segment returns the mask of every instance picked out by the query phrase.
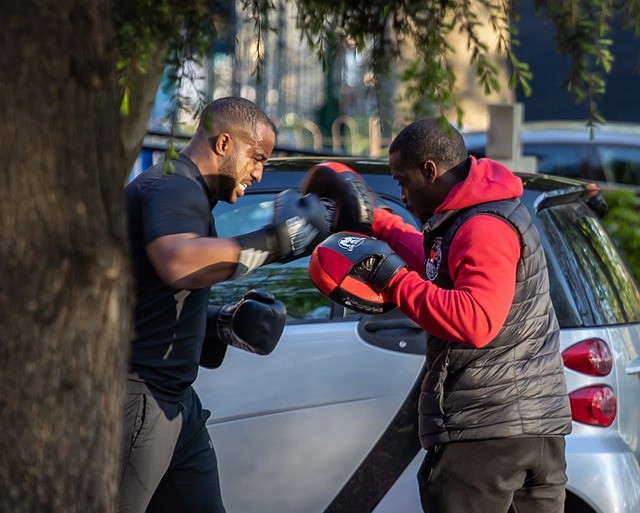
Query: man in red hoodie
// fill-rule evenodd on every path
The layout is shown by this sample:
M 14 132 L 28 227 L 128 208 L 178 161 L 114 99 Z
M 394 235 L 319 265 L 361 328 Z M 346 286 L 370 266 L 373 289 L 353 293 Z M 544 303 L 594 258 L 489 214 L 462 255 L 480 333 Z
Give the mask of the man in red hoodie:
M 375 209 L 371 235 L 388 243 L 388 254 L 380 254 L 378 241 L 367 239 L 358 246 L 361 251 L 368 243 L 379 248 L 355 272 L 376 290 L 384 292 L 400 310 L 428 332 L 426 362 L 427 368 L 419 400 L 419 438 L 427 453 L 418 475 L 421 502 L 425 512 L 434 513 L 559 513 L 563 512 L 566 480 L 565 437 L 571 430 L 570 409 L 559 346 L 559 330 L 549 293 L 549 283 L 545 259 L 535 225 L 519 199 L 523 192 L 522 181 L 497 161 L 469 157 L 462 136 L 452 127 L 443 127 L 434 119 L 421 119 L 404 128 L 391 143 L 389 165 L 394 179 L 402 189 L 402 202 L 424 224 L 422 233 L 388 211 Z

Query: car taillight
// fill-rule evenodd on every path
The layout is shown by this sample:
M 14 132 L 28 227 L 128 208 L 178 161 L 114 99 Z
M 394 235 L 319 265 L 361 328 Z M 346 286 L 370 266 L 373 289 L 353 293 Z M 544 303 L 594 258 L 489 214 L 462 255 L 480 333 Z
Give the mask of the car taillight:
M 572 416 L 573 420 L 591 425 L 606 427 L 611 425 L 615 417 L 617 409 L 617 403 L 615 395 L 611 387 L 598 385 L 583 388 L 575 391 L 569 394 Z
M 603 340 L 596 338 L 592 338 L 577 343 L 566 349 L 562 354 L 564 365 L 570 369 L 594 376 L 603 376 L 607 375 L 611 372 L 613 365 L 613 357 L 610 348 Z

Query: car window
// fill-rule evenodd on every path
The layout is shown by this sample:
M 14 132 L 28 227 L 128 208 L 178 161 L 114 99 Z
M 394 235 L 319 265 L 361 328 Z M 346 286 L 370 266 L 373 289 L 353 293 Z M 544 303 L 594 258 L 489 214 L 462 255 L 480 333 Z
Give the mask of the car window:
M 560 275 L 551 280 L 551 294 L 561 327 L 609 325 L 640 321 L 640 291 L 618 252 L 601 223 L 583 203 L 574 202 L 546 208 L 537 214 L 541 227 L 549 242 L 552 255 L 560 270 Z
M 619 146 L 611 145 L 599 145 L 597 147 L 597 152 L 608 181 L 623 184 L 640 186 L 640 147 Z
M 600 177 L 590 175 L 588 160 L 586 150 L 583 145 L 577 144 L 550 144 L 526 143 L 523 147 L 523 154 L 526 156 L 532 156 L 536 157 L 537 167 L 537 171 L 541 173 L 580 179 L 585 179 L 604 180 L 604 176 Z
M 284 302 L 287 308 L 288 320 L 306 320 L 310 321 L 328 319 L 331 313 L 331 301 L 319 293 L 308 277 L 307 267 L 309 256 L 286 264 L 271 264 L 257 269 L 242 278 L 217 284 L 211 289 L 210 304 L 222 305 L 238 301 L 248 289 L 261 289 L 273 293 L 275 297 Z M 218 237 L 228 237 L 250 232 L 261 228 L 270 223 L 273 216 L 273 201 L 275 194 L 248 194 L 235 204 L 219 203 L 213 211 Z
M 257 269 L 242 278 L 217 284 L 211 289 L 210 304 L 220 305 L 234 303 L 240 299 L 248 289 L 262 289 L 272 293 L 286 304 L 288 320 L 309 322 L 326 320 L 332 317 L 334 303 L 318 291 L 309 278 L 307 268 L 310 257 L 305 257 L 286 264 L 271 264 Z M 218 203 L 213 212 L 218 236 L 222 238 L 247 233 L 261 228 L 270 223 L 273 216 L 273 200 L 276 193 L 247 194 L 236 204 Z M 388 199 L 380 200 L 390 207 L 406 221 L 416 225 L 411 215 L 403 206 Z M 341 316 L 343 311 L 340 307 Z

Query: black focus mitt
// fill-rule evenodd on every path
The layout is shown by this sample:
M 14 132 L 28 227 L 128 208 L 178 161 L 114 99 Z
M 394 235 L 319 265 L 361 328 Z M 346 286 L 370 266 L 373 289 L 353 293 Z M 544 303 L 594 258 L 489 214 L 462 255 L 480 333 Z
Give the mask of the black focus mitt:
M 201 366 L 212 367 L 206 363 L 215 363 L 215 351 L 210 351 L 220 342 L 255 354 L 268 355 L 274 350 L 282 334 L 286 321 L 286 306 L 269 292 L 250 289 L 238 303 L 217 307 L 208 307 L 207 329 L 200 362 Z M 214 358 L 213 362 L 202 358 L 209 352 Z

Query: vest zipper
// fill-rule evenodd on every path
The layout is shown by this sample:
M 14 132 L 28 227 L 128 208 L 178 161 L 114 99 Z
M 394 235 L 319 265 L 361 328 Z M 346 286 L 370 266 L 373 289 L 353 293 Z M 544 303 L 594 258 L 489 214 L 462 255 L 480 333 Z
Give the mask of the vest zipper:
M 438 395 L 438 399 L 439 409 L 441 414 L 445 415 L 444 404 L 444 384 L 446 380 L 448 373 L 448 368 L 450 361 L 450 347 L 447 347 L 445 358 L 440 375 L 436 388 Z

